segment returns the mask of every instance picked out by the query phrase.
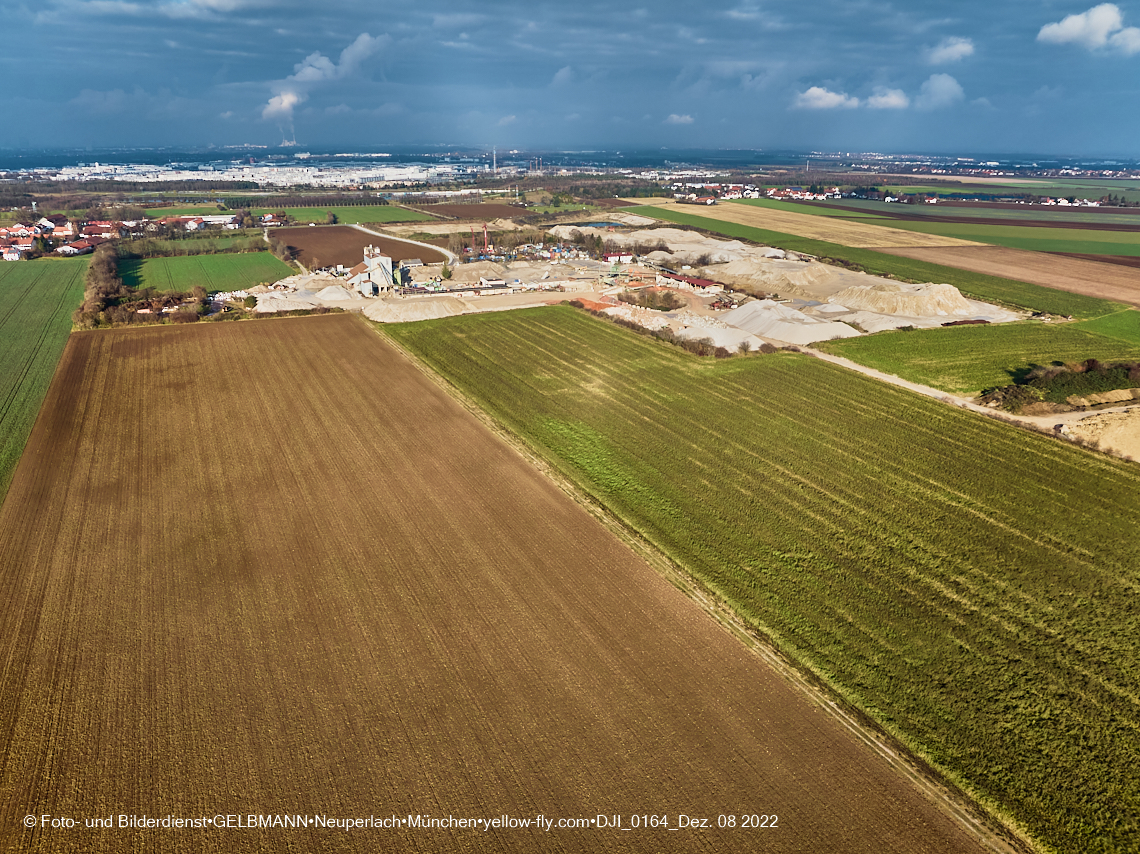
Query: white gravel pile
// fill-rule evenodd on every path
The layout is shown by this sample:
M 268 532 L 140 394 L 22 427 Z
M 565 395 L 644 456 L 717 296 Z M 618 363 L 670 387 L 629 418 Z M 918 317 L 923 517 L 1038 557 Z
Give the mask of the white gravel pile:
M 362 295 L 355 291 L 350 291 L 340 285 L 331 285 L 324 288 L 315 294 L 316 299 L 331 301 L 362 300 Z
M 259 313 L 273 313 L 296 310 L 313 309 L 318 303 L 301 299 L 295 299 L 292 294 L 286 293 L 272 292 L 258 295 L 258 301 L 255 311 Z
M 436 296 L 408 299 L 377 300 L 363 310 L 365 316 L 377 322 L 390 323 L 408 322 L 452 316 L 474 311 L 474 307 L 464 300 L 451 296 Z
M 770 300 L 759 300 L 748 303 L 721 316 L 723 322 L 759 337 L 792 344 L 805 345 L 820 341 L 838 338 L 856 337 L 861 333 L 846 324 L 813 317 Z

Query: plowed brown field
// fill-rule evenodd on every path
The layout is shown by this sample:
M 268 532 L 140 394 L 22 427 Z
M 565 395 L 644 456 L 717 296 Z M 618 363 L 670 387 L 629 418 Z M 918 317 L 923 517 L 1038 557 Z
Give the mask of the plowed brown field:
M 560 851 L 972 852 L 982 849 L 958 826 L 811 700 L 784 681 L 361 321 L 345 316 L 73 334 L 0 516 L 0 851 Z M 711 828 L 693 829 L 132 829 L 119 827 L 119 816 L 247 818 L 280 813 L 341 819 L 682 814 L 710 819 Z M 741 814 L 778 815 L 778 829 L 741 829 Z M 35 816 L 71 817 L 75 830 L 40 826 Z M 85 829 L 85 819 L 112 817 L 113 829 Z M 717 815 L 736 814 L 736 830 L 717 829 Z
M 1046 253 L 1000 247 L 962 247 L 882 248 L 882 252 L 976 272 L 1026 282 L 1066 291 L 1140 306 L 1140 270 L 1132 267 Z
M 808 238 L 827 241 L 858 248 L 903 247 L 964 247 L 981 245 L 957 238 L 906 231 L 868 223 L 801 213 L 727 202 L 710 206 L 698 205 L 679 205 L 671 199 L 643 199 L 638 203 L 656 207 L 671 207 L 691 215 L 765 229 Z
M 362 262 L 364 248 L 369 245 L 377 246 L 396 263 L 406 259 L 418 258 L 425 263 L 435 263 L 445 261 L 444 255 L 421 246 L 393 238 L 376 235 L 348 226 L 318 226 L 275 229 L 270 233 L 282 240 L 294 251 L 294 255 L 307 267 L 311 267 L 314 258 L 318 259 L 322 266 L 341 264 L 351 267 Z

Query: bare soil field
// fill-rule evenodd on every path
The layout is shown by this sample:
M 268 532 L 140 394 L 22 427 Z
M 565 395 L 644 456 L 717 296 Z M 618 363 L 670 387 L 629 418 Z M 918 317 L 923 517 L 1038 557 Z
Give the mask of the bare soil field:
M 843 726 L 716 623 L 362 321 L 345 315 L 245 323 L 74 333 L 0 515 L 0 756 L 0 850 L 25 852 L 120 851 L 562 851 L 976 852 L 979 844 Z M 707 829 L 442 829 L 123 828 L 118 815 L 187 818 L 285 814 L 336 818 L 536 816 L 559 819 L 662 814 L 676 828 L 679 813 L 710 819 Z M 74 817 L 77 829 L 24 827 L 29 814 Z M 775 829 L 742 829 L 743 814 L 778 815 Z M 109 816 L 114 829 L 86 829 L 84 819 Z M 735 829 L 718 829 L 719 815 L 734 815 Z
M 416 205 L 413 209 L 436 215 L 459 219 L 483 222 L 498 218 L 508 218 L 526 215 L 527 209 L 501 203 L 478 203 L 476 204 L 444 204 Z
M 634 201 L 618 198 L 601 198 L 597 199 L 589 199 L 589 204 L 603 208 L 617 208 L 633 206 L 644 203 L 642 200 Z
M 1102 255 L 1098 255 L 1082 253 L 1068 253 L 1059 252 L 1050 254 L 1065 257 L 1129 267 L 1140 268 L 1140 257 L 1136 256 Z
M 1140 306 L 1140 270 L 1123 265 L 1046 253 L 1000 247 L 972 246 L 971 247 L 881 248 L 886 253 L 990 275 L 1004 277 L 1089 296 Z
M 825 217 L 740 204 L 724 203 L 710 206 L 678 205 L 671 199 L 642 199 L 639 203 L 655 207 L 678 207 L 689 214 L 715 220 L 740 224 L 860 248 L 905 247 L 972 247 L 980 244 L 956 238 L 912 232 L 832 217 Z
M 277 229 L 271 233 L 283 240 L 306 267 L 312 267 L 314 257 L 323 265 L 338 264 L 353 266 L 362 262 L 364 248 L 369 245 L 376 246 L 392 257 L 394 263 L 411 258 L 418 258 L 426 263 L 443 262 L 447 258 L 441 253 L 435 253 L 423 247 L 394 238 L 380 236 L 348 226 L 317 226 Z

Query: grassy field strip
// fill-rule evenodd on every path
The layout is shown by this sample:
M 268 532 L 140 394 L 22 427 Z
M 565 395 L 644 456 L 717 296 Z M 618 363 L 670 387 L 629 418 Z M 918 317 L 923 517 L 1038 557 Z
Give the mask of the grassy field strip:
M 151 287 L 161 291 L 188 291 L 195 286 L 201 286 L 210 291 L 226 291 L 237 290 L 263 283 L 271 283 L 296 273 L 295 269 L 266 252 L 252 253 L 190 256 L 121 261 L 119 265 L 120 275 L 125 285 L 136 289 Z
M 63 260 L 45 259 L 38 261 L 7 263 L 0 266 L 0 499 L 4 495 L 34 423 L 69 334 L 72 314 L 82 300 L 87 259 Z
M 1102 231 L 1089 229 L 1052 228 L 994 224 L 990 225 L 928 221 L 919 221 L 891 220 L 893 228 L 919 233 L 958 238 L 976 243 L 983 243 L 1033 251 L 1132 256 L 1140 255 L 1140 232 Z
M 1092 320 L 1081 322 L 1077 327 L 1083 331 L 1090 332 L 1127 342 L 1140 348 L 1140 310 L 1134 309 L 1127 309 Z
M 1140 756 L 1139 670 L 1130 637 L 1140 626 L 1130 603 L 1140 591 L 1140 470 L 938 404 L 801 356 L 701 361 L 563 309 L 537 310 L 504 319 L 486 315 L 386 328 L 631 527 L 729 601 L 749 620 L 979 797 L 1015 817 L 1057 850 L 1123 851 L 1136 839 L 1140 786 L 1130 768 Z
M 300 223 L 314 222 L 323 224 L 327 222 L 327 214 L 330 212 L 336 215 L 338 222 L 345 224 L 387 223 L 427 221 L 434 221 L 435 217 L 418 211 L 393 205 L 373 205 L 369 206 L 322 207 L 306 208 L 259 208 L 252 212 L 255 216 L 283 211 Z
M 1021 323 L 1012 325 L 955 327 L 905 332 L 889 332 L 855 338 L 816 343 L 815 348 L 904 379 L 957 394 L 973 396 L 988 388 L 1012 384 L 1018 374 L 1036 365 L 1047 365 L 1057 361 L 1068 363 L 1094 358 L 1107 362 L 1140 360 L 1140 312 L 1128 311 L 1085 322 L 1066 324 Z
M 980 300 L 1081 318 L 1092 318 L 1123 309 L 1122 304 L 1084 295 L 909 258 L 747 226 L 710 219 L 700 215 L 686 213 L 677 208 L 641 207 L 626 211 L 684 225 L 688 225 L 728 237 L 742 239 L 855 265 L 873 275 L 892 276 L 910 281 L 948 283 L 958 287 L 963 293 Z
M 996 208 L 983 203 L 972 205 L 927 204 L 923 203 L 905 205 L 853 198 L 828 199 L 825 203 L 805 202 L 782 202 L 769 199 L 739 200 L 734 203 L 763 207 L 776 206 L 781 209 L 826 216 L 876 217 L 885 221 L 899 221 L 900 215 L 908 218 L 936 221 L 945 218 L 967 217 L 993 220 L 997 226 L 1004 220 L 1037 220 L 1043 228 L 1056 221 L 1088 223 L 1094 231 L 1097 224 L 1115 224 L 1130 225 L 1140 229 L 1140 214 L 1115 212 L 1110 208 L 1099 209 L 1083 208 Z M 846 214 L 836 207 L 847 209 Z
M 783 834 L 765 836 L 765 849 L 782 854 L 821 849 L 866 854 L 981 854 L 982 847 L 919 791 L 703 613 L 362 322 L 344 315 L 243 324 L 117 330 L 74 335 L 29 452 L 0 515 L 0 562 L 8 595 L 0 600 L 0 744 L 0 819 L 11 847 L 35 851 L 38 837 L 20 826 L 24 814 L 102 815 L 122 804 L 150 815 L 322 811 L 341 816 L 394 814 L 583 816 L 639 812 L 706 814 L 780 811 Z M 380 849 L 470 851 L 581 848 L 584 836 L 393 829 Z M 589 837 L 588 849 L 607 852 L 755 851 L 757 839 L 712 827 L 699 834 L 623 831 Z M 376 833 L 305 832 L 234 830 L 241 848 L 376 852 Z M 51 838 L 51 851 L 193 849 L 184 832 L 118 830 Z M 183 430 L 227 440 L 188 443 L 172 461 L 167 438 Z M 55 449 L 76 462 L 64 468 L 47 461 Z
M 936 235 L 921 237 L 896 228 L 861 222 L 853 222 L 837 218 L 822 219 L 818 216 L 781 209 L 772 209 L 729 203 L 707 206 L 680 206 L 672 199 L 630 200 L 652 209 L 691 210 L 693 214 L 711 220 L 771 230 L 819 240 L 832 241 L 856 248 L 929 246 L 967 246 L 973 242 Z

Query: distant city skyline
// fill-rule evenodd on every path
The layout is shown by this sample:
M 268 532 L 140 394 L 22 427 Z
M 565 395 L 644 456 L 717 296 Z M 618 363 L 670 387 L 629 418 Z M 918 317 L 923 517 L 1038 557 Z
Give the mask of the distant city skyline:
M 1134 159 L 1140 121 L 1140 3 L 1044 2 L 1028 4 L 902 2 L 898 0 L 822 0 L 731 3 L 699 8 L 670 0 L 640 7 L 586 2 L 535 6 L 511 0 L 492 0 L 477 7 L 437 2 L 371 4 L 350 0 L 316 6 L 291 0 L 0 0 L 6 26 L 4 112 L 0 147 L 276 145 L 294 139 L 300 147 L 434 145 L 543 149 L 642 147 L 1023 153 Z

